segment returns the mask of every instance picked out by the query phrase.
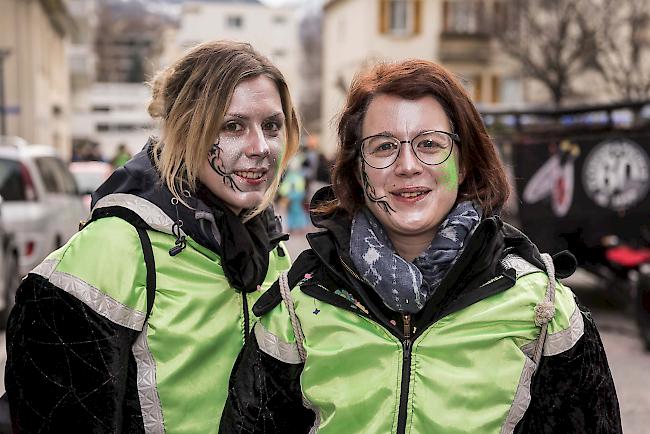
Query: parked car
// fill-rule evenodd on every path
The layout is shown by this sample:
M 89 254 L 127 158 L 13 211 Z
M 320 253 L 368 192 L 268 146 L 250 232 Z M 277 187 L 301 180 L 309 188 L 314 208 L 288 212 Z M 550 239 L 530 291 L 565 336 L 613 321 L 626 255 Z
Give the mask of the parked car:
M 91 194 L 109 177 L 113 170 L 113 166 L 109 163 L 97 161 L 77 161 L 69 164 L 68 168 L 74 177 L 76 181 L 79 192 L 82 196 L 83 201 L 86 211 L 90 211 L 91 198 Z
M 20 278 L 18 267 L 18 247 L 15 242 L 14 235 L 6 231 L 1 219 L 4 199 L 0 196 L 0 329 L 5 329 L 8 314 L 14 303 L 15 295 L 16 290 L 19 284 Z M 3 183 L 5 174 L 0 168 L 0 185 Z
M 79 223 L 86 215 L 75 181 L 66 166 L 52 147 L 41 145 L 31 145 L 21 138 L 15 137 L 0 137 L 0 170 L 2 182 L 0 186 L 0 195 L 4 196 L 3 213 L 3 222 L 6 230 L 14 234 L 19 254 L 18 259 L 20 276 L 25 275 L 45 258 L 50 252 L 63 245 L 78 229 Z

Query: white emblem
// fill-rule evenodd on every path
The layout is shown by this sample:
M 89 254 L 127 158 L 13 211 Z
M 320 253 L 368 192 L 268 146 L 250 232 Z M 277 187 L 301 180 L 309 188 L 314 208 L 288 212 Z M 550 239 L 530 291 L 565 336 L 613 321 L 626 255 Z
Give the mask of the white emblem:
M 650 186 L 649 171 L 650 161 L 647 152 L 636 143 L 627 139 L 616 139 L 602 142 L 595 147 L 587 156 L 583 169 L 583 184 L 587 196 L 600 206 L 618 211 L 623 211 L 630 208 L 644 199 Z

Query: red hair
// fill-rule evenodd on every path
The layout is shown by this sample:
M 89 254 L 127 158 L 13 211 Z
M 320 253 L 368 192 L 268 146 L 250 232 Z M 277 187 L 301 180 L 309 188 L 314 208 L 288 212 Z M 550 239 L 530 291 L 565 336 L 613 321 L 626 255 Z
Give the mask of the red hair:
M 504 169 L 493 142 L 489 136 L 478 112 L 463 87 L 446 69 L 432 62 L 423 60 L 409 60 L 396 63 L 382 63 L 356 75 L 351 85 L 338 125 L 338 146 L 332 176 L 332 184 L 336 200 L 318 205 L 315 212 L 328 213 L 343 209 L 351 216 L 364 205 L 364 192 L 357 175 L 362 124 L 369 104 L 377 94 L 386 94 L 412 100 L 428 96 L 435 98 L 444 109 L 455 133 L 460 136 L 460 169 L 465 177 L 459 187 L 458 200 L 471 200 L 480 204 L 485 215 L 491 215 L 502 208 L 509 195 L 510 189 Z

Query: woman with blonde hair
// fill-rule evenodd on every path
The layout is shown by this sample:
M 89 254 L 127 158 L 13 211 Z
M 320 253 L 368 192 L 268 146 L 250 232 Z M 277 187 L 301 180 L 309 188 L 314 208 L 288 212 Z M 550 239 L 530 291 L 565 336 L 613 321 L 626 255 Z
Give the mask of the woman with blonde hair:
M 153 82 L 153 98 L 148 111 L 161 121 L 161 139 L 152 138 L 142 151 L 116 172 L 94 193 L 91 217 L 82 230 L 31 272 L 20 286 L 8 326 L 6 384 L 15 432 L 205 433 L 216 432 L 226 396 L 230 369 L 249 332 L 250 306 L 290 263 L 280 242 L 284 239 L 271 206 L 283 170 L 298 147 L 299 125 L 282 72 L 247 44 L 219 40 L 197 46 L 159 74 Z
M 589 314 L 578 306 L 571 291 L 555 279 L 572 273 L 576 260 L 570 254 L 542 255 L 527 237 L 497 216 L 508 196 L 509 189 L 502 163 L 479 115 L 461 84 L 443 67 L 423 59 L 378 65 L 358 75 L 352 82 L 338 128 L 339 145 L 330 188 L 319 191 L 311 203 L 317 205 L 311 217 L 321 231 L 307 235 L 310 246 L 253 307 L 259 319 L 232 372 L 229 396 L 221 421 L 221 433 L 402 433 L 471 434 L 621 433 L 621 426 L 615 389 L 599 335 Z

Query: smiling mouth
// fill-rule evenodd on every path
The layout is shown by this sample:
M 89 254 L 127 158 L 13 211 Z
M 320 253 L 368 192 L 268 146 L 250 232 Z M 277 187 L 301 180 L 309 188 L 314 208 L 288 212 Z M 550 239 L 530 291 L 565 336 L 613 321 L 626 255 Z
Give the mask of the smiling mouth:
M 396 193 L 398 196 L 406 198 L 412 198 L 420 196 L 426 193 L 427 192 L 421 191 L 417 192 L 408 192 Z
M 391 194 L 397 198 L 410 199 L 416 199 L 425 195 L 431 191 L 429 189 L 421 188 L 407 188 L 409 189 L 404 189 L 391 192 Z
M 265 175 L 266 171 L 235 171 L 234 174 L 240 177 L 245 179 L 256 180 L 261 178 Z

